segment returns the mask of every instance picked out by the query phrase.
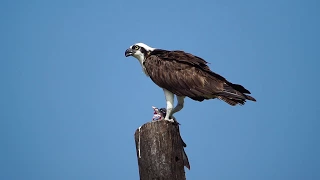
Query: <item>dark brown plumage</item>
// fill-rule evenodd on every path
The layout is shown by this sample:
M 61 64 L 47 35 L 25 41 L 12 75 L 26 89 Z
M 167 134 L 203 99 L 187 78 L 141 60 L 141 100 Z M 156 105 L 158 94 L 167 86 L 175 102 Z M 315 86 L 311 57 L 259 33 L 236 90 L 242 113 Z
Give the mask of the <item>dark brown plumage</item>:
M 218 98 L 233 106 L 239 104 L 243 105 L 246 100 L 256 101 L 253 97 L 249 96 L 250 92 L 242 86 L 237 84 L 234 84 L 228 81 L 223 77 L 211 71 L 207 64 L 207 62 L 201 58 L 185 52 L 183 51 L 170 51 L 158 49 L 151 51 L 147 51 L 141 47 L 141 52 L 143 52 L 145 56 L 145 60 L 143 64 L 145 67 L 146 71 L 154 83 L 163 88 L 179 96 L 186 96 L 194 100 L 201 101 L 208 99 Z

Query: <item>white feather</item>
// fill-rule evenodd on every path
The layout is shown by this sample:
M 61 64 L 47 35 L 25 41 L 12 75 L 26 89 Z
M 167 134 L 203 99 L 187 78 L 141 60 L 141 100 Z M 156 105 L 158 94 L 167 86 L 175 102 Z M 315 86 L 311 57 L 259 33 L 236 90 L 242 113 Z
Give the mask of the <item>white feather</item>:
M 137 58 L 141 66 L 144 73 L 148 76 L 149 76 L 144 65 L 143 64 L 145 60 L 145 57 L 143 53 L 139 50 L 134 54 L 133 55 L 134 58 L 135 56 L 136 60 Z M 134 45 L 138 45 L 138 46 L 142 47 L 148 51 L 152 51 L 156 48 L 153 48 L 143 43 L 137 43 L 135 44 L 131 46 L 130 45 L 131 50 Z

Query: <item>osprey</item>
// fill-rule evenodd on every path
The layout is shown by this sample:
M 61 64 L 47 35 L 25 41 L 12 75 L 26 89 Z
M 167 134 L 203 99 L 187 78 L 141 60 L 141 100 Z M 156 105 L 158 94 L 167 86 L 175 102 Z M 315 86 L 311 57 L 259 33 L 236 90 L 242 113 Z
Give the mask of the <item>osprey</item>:
M 238 104 L 242 105 L 245 104 L 246 100 L 256 101 L 253 97 L 249 96 L 250 92 L 241 85 L 237 84 L 233 84 L 220 75 L 211 71 L 204 59 L 186 52 L 179 50 L 172 51 L 168 50 L 153 48 L 143 43 L 136 43 L 128 48 L 125 52 L 126 57 L 131 56 L 135 57 L 140 63 L 145 74 L 150 77 L 153 82 L 163 89 L 165 95 L 167 112 L 165 118 L 167 120 L 174 122 L 174 118 L 172 115 L 182 109 L 184 105 L 185 96 L 197 101 L 201 101 L 216 98 L 222 100 L 230 105 L 234 106 Z M 174 94 L 177 98 L 177 104 L 174 108 Z

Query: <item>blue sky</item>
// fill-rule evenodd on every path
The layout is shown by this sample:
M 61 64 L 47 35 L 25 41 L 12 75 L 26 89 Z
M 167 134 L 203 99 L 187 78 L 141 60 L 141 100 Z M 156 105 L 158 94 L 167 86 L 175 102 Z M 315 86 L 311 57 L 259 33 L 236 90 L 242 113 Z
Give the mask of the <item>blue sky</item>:
M 319 2 L 290 0 L 268 1 L 257 0 L 193 1 L 94 1 L 35 1 L 0 1 L 1 40 L 0 47 L 1 89 L 0 138 L 1 142 L 0 155 L 0 179 L 13 180 L 73 180 L 139 179 L 137 161 L 133 134 L 139 126 L 151 120 L 153 112 L 151 106 L 165 107 L 164 93 L 144 75 L 137 60 L 133 58 L 124 58 L 124 51 L 131 45 L 137 42 L 143 42 L 153 47 L 167 49 L 181 49 L 199 56 L 209 61 L 212 70 L 224 76 L 233 83 L 240 83 L 250 90 L 258 102 L 249 102 L 244 106 L 232 107 L 219 100 L 211 100 L 200 103 L 187 99 L 184 110 L 175 115 L 181 124 L 181 133 L 188 146 L 186 150 L 191 164 L 191 171 L 186 170 L 187 179 L 245 180 L 249 179 L 268 180 L 298 179 L 308 180 L 320 179 L 319 114 L 318 78 L 319 58 Z

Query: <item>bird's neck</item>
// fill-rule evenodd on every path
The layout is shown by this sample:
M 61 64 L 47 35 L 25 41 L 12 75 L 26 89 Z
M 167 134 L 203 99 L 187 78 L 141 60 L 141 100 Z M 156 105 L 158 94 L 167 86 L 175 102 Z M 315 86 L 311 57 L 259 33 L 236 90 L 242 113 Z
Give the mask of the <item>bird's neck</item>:
M 148 76 L 149 76 L 144 65 L 145 58 L 144 55 L 138 55 L 140 56 L 136 56 L 136 58 L 139 62 L 141 66 L 144 73 Z

